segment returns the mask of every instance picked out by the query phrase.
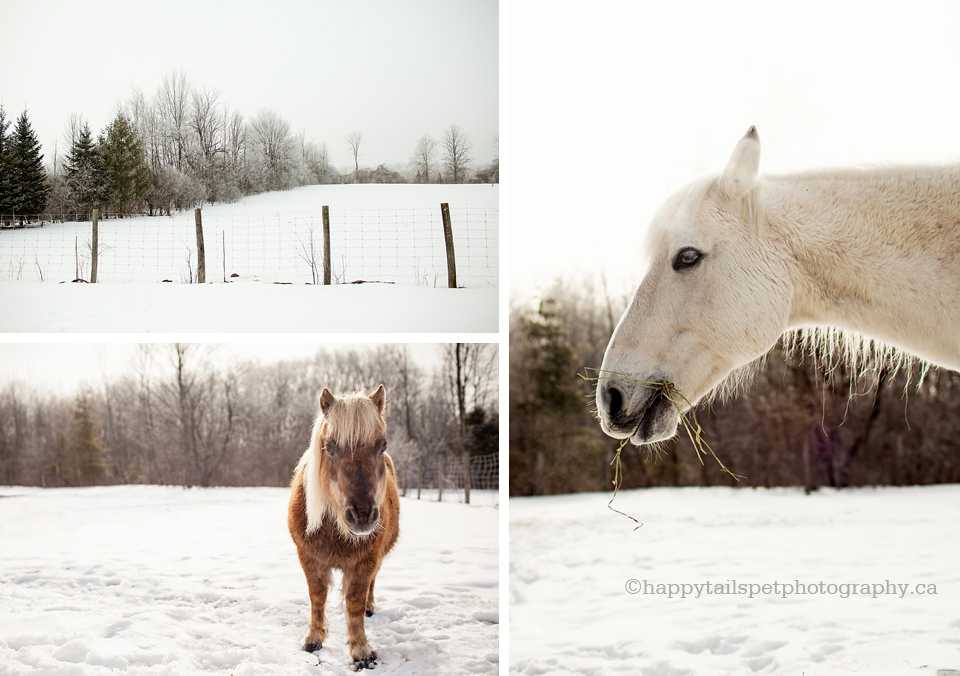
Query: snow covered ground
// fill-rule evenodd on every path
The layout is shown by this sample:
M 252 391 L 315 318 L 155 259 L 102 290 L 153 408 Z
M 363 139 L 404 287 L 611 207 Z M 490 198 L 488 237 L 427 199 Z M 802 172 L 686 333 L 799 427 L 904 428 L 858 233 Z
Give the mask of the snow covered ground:
M 299 650 L 310 612 L 307 589 L 285 522 L 288 490 L 273 488 L 214 489 L 129 486 L 79 489 L 0 488 L 0 675 L 184 674 L 352 674 L 342 602 L 336 592 L 328 602 L 330 637 L 318 657 Z M 377 577 L 378 613 L 366 620 L 368 638 L 382 660 L 372 674 L 495 674 L 498 670 L 498 512 L 489 496 L 478 494 L 477 506 L 401 499 L 401 538 Z
M 191 285 L 152 283 L 75 284 L 0 282 L 0 332 L 131 332 L 135 333 L 220 332 L 276 333 L 465 332 L 495 333 L 498 329 L 498 288 L 462 289 L 420 288 L 409 286 L 375 284 L 319 286 L 307 285 L 277 285 L 246 281 L 232 284 Z
M 516 674 L 640 674 L 658 676 L 749 674 L 832 675 L 937 674 L 937 670 L 960 669 L 960 485 L 825 491 L 806 496 L 797 490 L 665 489 L 621 492 L 613 505 L 645 523 L 635 532 L 631 521 L 606 509 L 609 493 L 510 500 L 510 667 Z M 717 583 L 731 589 L 741 594 L 713 594 L 677 586 L 673 596 L 651 594 L 657 585 Z M 798 592 L 797 583 L 816 586 L 804 595 L 773 588 L 773 583 L 792 584 Z M 873 590 L 888 590 L 887 583 L 908 585 L 907 592 L 873 595 Z M 751 585 L 771 584 L 765 596 L 762 587 L 750 598 Z M 879 585 L 866 594 L 848 585 Z
M 0 331 L 5 332 L 287 332 L 494 332 L 498 331 L 499 241 L 499 188 L 491 185 L 340 185 L 307 187 L 252 196 L 233 204 L 208 205 L 202 209 L 206 260 L 206 285 L 180 284 L 196 278 L 197 255 L 194 213 L 100 221 L 98 285 L 60 283 L 90 276 L 91 223 L 52 223 L 45 226 L 0 231 Z M 446 256 L 440 210 L 441 201 L 450 205 L 459 290 L 448 290 Z M 322 206 L 330 208 L 332 285 L 321 289 L 312 283 L 322 276 Z M 348 284 L 358 280 L 376 283 Z

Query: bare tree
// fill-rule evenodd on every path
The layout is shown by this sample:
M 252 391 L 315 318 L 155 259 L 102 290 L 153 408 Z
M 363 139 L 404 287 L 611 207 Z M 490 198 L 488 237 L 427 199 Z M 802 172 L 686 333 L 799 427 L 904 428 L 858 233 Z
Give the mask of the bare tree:
M 466 133 L 458 125 L 452 124 L 444 130 L 443 145 L 445 151 L 444 164 L 454 183 L 461 183 L 465 178 L 465 171 L 467 166 L 474 159 L 468 155 L 472 148 L 472 143 Z
M 363 137 L 362 133 L 356 131 L 346 135 L 346 140 L 351 149 L 355 164 L 355 181 L 360 182 L 358 158 Z
M 434 161 L 437 147 L 437 142 L 428 134 L 424 134 L 419 140 L 414 153 L 414 160 L 417 170 L 419 179 L 418 182 L 425 183 L 429 183 L 431 169 L 434 165 Z
M 211 165 L 215 155 L 223 151 L 223 122 L 218 114 L 217 107 L 220 95 L 219 91 L 205 88 L 199 89 L 194 89 L 191 94 L 191 104 L 189 124 L 195 136 L 199 151 L 199 157 L 196 162 L 196 169 L 202 178 L 205 172 Z
M 295 142 L 291 133 L 289 123 L 273 110 L 260 108 L 250 125 L 250 138 L 265 164 L 266 172 L 264 179 L 264 187 L 269 190 L 285 189 L 289 187 L 295 153 Z
M 159 111 L 163 124 L 165 144 L 166 164 L 171 164 L 177 169 L 183 172 L 187 158 L 189 135 L 189 122 L 191 87 L 184 69 L 176 68 L 163 78 L 157 97 Z

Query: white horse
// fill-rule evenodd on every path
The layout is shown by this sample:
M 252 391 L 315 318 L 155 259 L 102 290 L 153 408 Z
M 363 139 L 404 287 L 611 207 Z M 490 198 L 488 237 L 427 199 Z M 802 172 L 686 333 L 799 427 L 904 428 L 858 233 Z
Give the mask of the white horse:
M 736 147 L 723 174 L 693 182 L 669 199 L 653 219 L 648 240 L 650 268 L 612 335 L 603 360 L 596 396 L 602 429 L 610 436 L 642 444 L 666 439 L 676 434 L 680 413 L 661 389 L 649 387 L 649 382 L 670 383 L 684 398 L 683 411 L 718 388 L 730 376 L 768 352 L 785 332 L 812 328 L 819 337 L 846 335 L 848 350 L 890 357 L 906 353 L 932 364 L 960 371 L 960 166 L 915 166 L 820 171 L 758 178 L 760 140 L 753 126 Z

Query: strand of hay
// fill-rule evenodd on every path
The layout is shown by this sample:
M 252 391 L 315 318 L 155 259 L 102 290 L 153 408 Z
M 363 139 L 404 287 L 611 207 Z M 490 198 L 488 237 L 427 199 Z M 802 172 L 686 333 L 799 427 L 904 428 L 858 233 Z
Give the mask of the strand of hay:
M 633 528 L 634 532 L 644 524 L 634 517 L 611 506 L 618 494 L 622 481 L 621 461 L 620 456 L 621 452 L 630 439 L 623 439 L 621 442 L 611 463 L 614 467 L 614 477 L 613 482 L 614 490 L 613 495 L 608 503 L 608 509 L 628 518 L 638 524 Z
M 600 369 L 585 367 L 583 373 L 576 374 L 585 381 L 596 382 L 600 380 L 613 377 L 635 383 L 663 394 L 666 399 L 675 406 L 684 429 L 688 436 L 702 465 L 704 464 L 703 456 L 708 452 L 715 460 L 723 471 L 738 481 L 745 476 L 733 472 L 725 466 L 716 453 L 702 435 L 702 429 L 697 419 L 693 406 L 672 382 L 666 381 L 652 381 L 633 378 L 622 373 L 609 371 L 604 371 Z M 617 462 L 617 470 L 619 473 L 619 453 L 627 441 L 625 438 L 615 458 Z M 688 411 L 684 411 L 681 404 L 687 404 Z M 595 372 L 597 376 L 590 376 L 588 372 Z

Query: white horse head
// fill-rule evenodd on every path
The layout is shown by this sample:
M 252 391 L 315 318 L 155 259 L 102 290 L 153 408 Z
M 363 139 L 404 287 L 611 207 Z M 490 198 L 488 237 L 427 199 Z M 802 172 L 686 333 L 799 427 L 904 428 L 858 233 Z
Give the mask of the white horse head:
M 919 357 L 924 363 L 960 370 L 960 226 L 960 165 L 882 167 L 873 169 L 826 170 L 758 179 L 760 142 L 753 126 L 736 147 L 723 174 L 694 182 L 668 200 L 651 224 L 647 249 L 651 257 L 649 270 L 613 333 L 604 357 L 597 392 L 597 407 L 605 433 L 640 444 L 668 439 L 676 432 L 681 412 L 717 389 L 741 368 L 763 356 L 788 331 L 804 328 L 816 350 L 856 366 L 872 361 L 899 366 Z
M 596 396 L 602 429 L 609 435 L 639 444 L 661 441 L 675 435 L 679 422 L 679 411 L 661 389 L 649 387 L 649 382 L 670 382 L 683 397 L 682 409 L 706 396 L 733 372 L 764 355 L 787 329 L 792 292 L 787 255 L 766 243 L 760 232 L 762 225 L 757 196 L 760 143 L 756 128 L 752 126 L 736 147 L 723 174 L 693 182 L 669 199 L 652 221 L 647 248 L 651 258 L 649 269 L 613 334 L 604 357 Z

